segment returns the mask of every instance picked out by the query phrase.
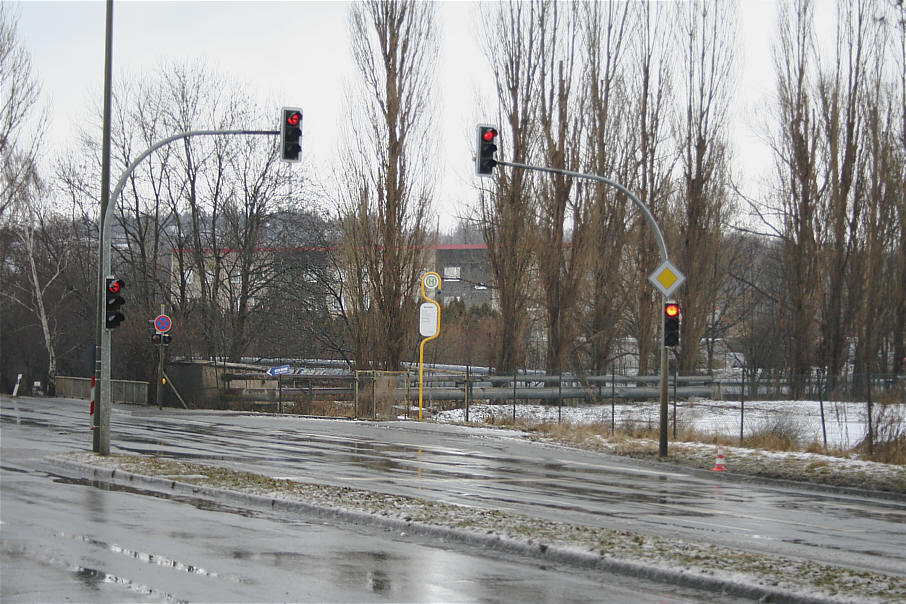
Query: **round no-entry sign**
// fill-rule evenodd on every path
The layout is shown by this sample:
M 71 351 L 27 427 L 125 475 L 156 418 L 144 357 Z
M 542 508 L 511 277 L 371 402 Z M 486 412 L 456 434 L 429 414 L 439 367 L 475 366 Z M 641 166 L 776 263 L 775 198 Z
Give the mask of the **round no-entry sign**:
M 172 325 L 172 322 L 169 316 L 165 315 L 160 315 L 156 317 L 154 324 L 157 331 L 163 333 L 169 331 Z

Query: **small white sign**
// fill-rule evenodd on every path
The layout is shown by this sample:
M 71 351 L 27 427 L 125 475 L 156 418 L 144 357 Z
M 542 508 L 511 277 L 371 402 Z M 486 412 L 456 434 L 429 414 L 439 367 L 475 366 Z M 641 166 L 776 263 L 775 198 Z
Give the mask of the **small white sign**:
M 420 305 L 419 320 L 419 332 L 422 337 L 433 337 L 437 335 L 439 327 L 439 315 L 437 306 L 434 303 L 426 302 Z
M 668 260 L 662 264 L 649 276 L 649 280 L 664 296 L 669 298 L 679 287 L 685 281 L 685 277 L 679 270 L 679 269 Z

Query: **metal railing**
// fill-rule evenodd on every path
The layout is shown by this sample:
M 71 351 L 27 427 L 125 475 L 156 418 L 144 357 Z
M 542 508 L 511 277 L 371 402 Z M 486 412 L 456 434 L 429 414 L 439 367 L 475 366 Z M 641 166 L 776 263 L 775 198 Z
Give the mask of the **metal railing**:
M 149 390 L 149 383 L 141 381 L 119 380 L 111 380 L 111 399 L 114 403 L 149 404 L 148 394 Z M 91 396 L 91 378 L 87 378 L 67 376 L 56 376 L 56 396 L 90 400 Z

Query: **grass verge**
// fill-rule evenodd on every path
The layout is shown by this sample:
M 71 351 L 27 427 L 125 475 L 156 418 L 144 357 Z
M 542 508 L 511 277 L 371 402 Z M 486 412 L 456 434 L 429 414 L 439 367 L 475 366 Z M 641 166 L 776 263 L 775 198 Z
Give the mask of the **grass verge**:
M 906 466 L 853 459 L 856 454 L 842 451 L 824 451 L 812 445 L 801 449 L 785 429 L 778 431 L 775 425 L 745 440 L 745 446 L 726 446 L 726 438 L 699 432 L 689 428 L 679 431 L 676 439 L 670 438 L 667 461 L 690 468 L 711 469 L 715 464 L 718 444 L 724 444 L 725 463 L 730 472 L 752 476 L 866 490 L 896 493 L 906 495 Z M 563 422 L 507 426 L 528 432 L 534 440 L 551 442 L 640 459 L 658 461 L 659 437 L 657 430 L 641 426 L 612 433 L 610 424 L 572 424 Z M 890 444 L 877 446 L 898 446 Z

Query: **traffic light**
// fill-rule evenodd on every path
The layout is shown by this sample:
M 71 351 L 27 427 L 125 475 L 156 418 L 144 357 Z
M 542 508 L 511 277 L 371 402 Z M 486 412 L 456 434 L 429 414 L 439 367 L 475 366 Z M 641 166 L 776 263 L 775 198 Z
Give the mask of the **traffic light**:
M 125 301 L 121 294 L 125 286 L 124 280 L 114 278 L 107 278 L 105 292 L 105 327 L 108 329 L 115 329 L 125 320 L 125 316 L 119 309 L 124 305 Z
M 292 108 L 284 107 L 281 111 L 280 135 L 281 139 L 281 160 L 288 162 L 296 162 L 300 161 L 301 149 L 300 139 L 301 135 L 302 119 L 303 114 L 301 108 Z
M 677 303 L 665 303 L 664 310 L 664 346 L 671 347 L 679 345 L 680 315 L 680 311 Z
M 497 164 L 496 157 L 497 147 L 496 140 L 499 134 L 498 130 L 495 126 L 487 125 L 479 125 L 477 128 L 477 144 L 476 167 L 476 174 L 480 176 L 489 176 L 493 175 L 493 169 Z
M 169 345 L 172 341 L 172 336 L 169 334 L 156 332 L 151 335 L 151 342 L 156 345 Z

